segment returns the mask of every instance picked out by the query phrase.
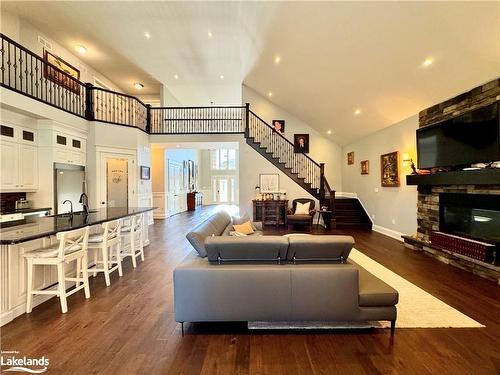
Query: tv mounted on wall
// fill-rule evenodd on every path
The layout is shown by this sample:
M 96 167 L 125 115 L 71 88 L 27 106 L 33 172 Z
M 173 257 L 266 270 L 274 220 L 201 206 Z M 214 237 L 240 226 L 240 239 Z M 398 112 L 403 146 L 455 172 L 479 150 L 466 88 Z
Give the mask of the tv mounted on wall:
M 422 169 L 438 167 L 461 167 L 476 163 L 488 163 L 500 160 L 500 131 L 499 102 L 477 109 L 451 119 L 421 128 L 417 130 L 417 143 L 418 167 Z

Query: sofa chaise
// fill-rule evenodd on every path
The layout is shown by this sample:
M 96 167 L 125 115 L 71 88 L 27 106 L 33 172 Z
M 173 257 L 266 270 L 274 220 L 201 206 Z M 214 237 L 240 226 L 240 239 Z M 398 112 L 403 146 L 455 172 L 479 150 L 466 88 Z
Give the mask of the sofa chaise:
M 354 244 L 354 239 L 349 236 L 321 235 L 258 236 L 232 237 L 224 234 L 232 224 L 231 217 L 223 212 L 219 212 L 186 235 L 197 251 L 188 255 L 174 271 L 174 294 L 175 318 L 177 322 L 267 321 L 283 322 L 300 321 L 350 322 L 355 321 L 390 321 L 393 334 L 397 315 L 398 292 L 347 258 Z

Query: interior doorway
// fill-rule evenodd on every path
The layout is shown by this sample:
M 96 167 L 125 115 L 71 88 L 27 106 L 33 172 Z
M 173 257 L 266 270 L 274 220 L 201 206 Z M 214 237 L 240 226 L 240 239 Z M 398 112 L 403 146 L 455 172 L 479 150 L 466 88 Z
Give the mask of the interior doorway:
M 135 155 L 130 154 L 112 153 L 101 152 L 100 157 L 100 207 L 133 207 L 137 205 L 135 201 L 136 192 L 135 181 L 136 168 Z
M 229 176 L 212 176 L 212 183 L 213 203 L 218 204 L 231 204 L 236 203 L 236 178 Z

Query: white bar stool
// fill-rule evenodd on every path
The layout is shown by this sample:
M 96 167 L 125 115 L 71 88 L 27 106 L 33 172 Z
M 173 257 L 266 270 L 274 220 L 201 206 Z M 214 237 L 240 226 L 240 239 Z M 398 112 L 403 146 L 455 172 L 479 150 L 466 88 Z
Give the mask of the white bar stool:
M 89 272 L 93 272 L 95 278 L 98 272 L 103 272 L 105 277 L 106 286 L 110 286 L 110 273 L 117 270 L 120 277 L 123 275 L 122 270 L 120 250 L 121 252 L 121 241 L 120 237 L 121 227 L 121 220 L 115 220 L 102 223 L 103 232 L 98 234 L 90 235 L 88 241 L 88 250 L 94 250 L 94 266 L 88 269 Z M 99 255 L 101 255 L 101 260 L 99 260 Z
M 89 233 L 89 227 L 79 229 L 57 233 L 58 244 L 28 252 L 24 256 L 27 260 L 27 299 L 26 312 L 31 313 L 32 309 L 33 295 L 38 294 L 48 294 L 57 295 L 60 299 L 62 313 L 67 313 L 67 297 L 84 288 L 85 298 L 90 298 L 90 292 L 87 268 L 87 249 Z M 58 281 L 58 285 L 57 290 L 33 290 L 33 277 L 35 265 L 43 265 L 48 266 L 53 265 L 57 267 Z M 76 260 L 76 277 L 66 277 L 65 272 L 65 264 Z M 69 292 L 66 292 L 65 281 L 75 281 L 76 287 Z M 83 277 L 79 277 L 82 273 Z
M 122 259 L 128 256 L 130 256 L 132 260 L 133 267 L 136 268 L 137 264 L 136 259 L 139 255 L 144 262 L 143 237 L 143 214 L 137 214 L 124 220 L 125 222 L 122 227 L 121 232 L 121 237 L 123 242 L 122 247 Z

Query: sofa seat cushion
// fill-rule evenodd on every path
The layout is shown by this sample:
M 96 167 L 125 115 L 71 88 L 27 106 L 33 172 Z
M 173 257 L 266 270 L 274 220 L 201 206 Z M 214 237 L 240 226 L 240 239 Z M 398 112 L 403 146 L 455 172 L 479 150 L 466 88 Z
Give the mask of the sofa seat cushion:
M 395 306 L 398 302 L 399 296 L 396 290 L 361 267 L 357 265 L 359 273 L 359 306 L 364 307 Z
M 287 259 L 291 261 L 346 261 L 354 244 L 354 240 L 351 236 L 329 235 L 289 235 L 289 247 Z
M 220 260 L 223 262 L 254 262 L 258 261 L 269 262 L 269 261 L 276 262 L 280 259 L 285 261 L 288 248 L 288 239 L 281 236 L 264 236 L 248 235 L 250 236 L 236 237 L 231 236 L 227 237 L 210 237 L 205 240 L 205 246 L 207 253 L 209 262 L 217 262 Z

